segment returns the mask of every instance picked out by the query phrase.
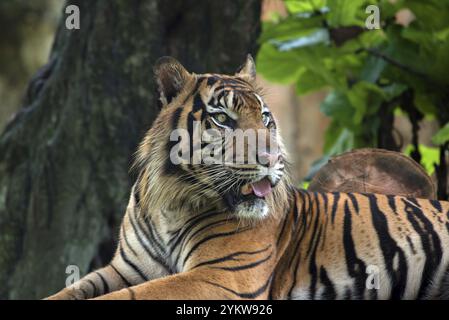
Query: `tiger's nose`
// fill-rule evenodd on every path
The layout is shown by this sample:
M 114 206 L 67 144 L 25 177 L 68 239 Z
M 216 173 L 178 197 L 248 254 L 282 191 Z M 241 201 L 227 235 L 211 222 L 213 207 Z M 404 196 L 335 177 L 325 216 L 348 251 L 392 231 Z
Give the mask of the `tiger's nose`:
M 272 167 L 280 160 L 281 156 L 281 154 L 279 153 L 271 153 L 263 152 L 259 154 L 259 163 L 264 166 L 268 167 Z

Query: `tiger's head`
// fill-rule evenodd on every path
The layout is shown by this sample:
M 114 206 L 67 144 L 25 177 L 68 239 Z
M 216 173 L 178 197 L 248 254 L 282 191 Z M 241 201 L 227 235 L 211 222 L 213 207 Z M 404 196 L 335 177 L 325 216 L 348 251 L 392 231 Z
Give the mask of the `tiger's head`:
M 289 181 L 286 166 L 286 153 L 274 118 L 256 86 L 255 81 L 256 72 L 253 60 L 249 54 L 246 61 L 234 75 L 208 74 L 196 74 L 188 72 L 178 61 L 170 57 L 159 58 L 154 68 L 154 72 L 160 96 L 161 110 L 152 127 L 146 135 L 138 150 L 136 163 L 140 171 L 138 182 L 138 190 L 142 204 L 149 211 L 159 209 L 168 212 L 180 212 L 185 214 L 212 209 L 224 209 L 242 219 L 256 220 L 280 214 L 287 202 Z

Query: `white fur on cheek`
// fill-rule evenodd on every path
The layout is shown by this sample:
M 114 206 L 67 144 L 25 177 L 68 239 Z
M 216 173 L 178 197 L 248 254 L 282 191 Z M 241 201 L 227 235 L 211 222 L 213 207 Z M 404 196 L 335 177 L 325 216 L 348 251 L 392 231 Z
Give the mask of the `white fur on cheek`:
M 246 201 L 237 205 L 236 210 L 235 212 L 238 217 L 245 219 L 262 219 L 268 216 L 269 210 L 269 208 L 267 204 L 264 200 L 260 199 L 257 199 L 253 201 Z

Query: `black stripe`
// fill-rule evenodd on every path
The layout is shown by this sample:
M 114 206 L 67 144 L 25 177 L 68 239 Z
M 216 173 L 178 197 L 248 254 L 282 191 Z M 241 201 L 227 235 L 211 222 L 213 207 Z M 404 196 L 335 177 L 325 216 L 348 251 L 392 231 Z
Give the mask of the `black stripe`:
M 130 244 L 128 240 L 128 238 L 126 234 L 126 231 L 124 227 L 124 225 L 123 223 L 121 227 L 122 229 L 123 237 L 125 241 L 125 243 L 127 246 L 131 251 L 134 255 L 135 256 L 137 257 L 138 255 L 136 251 L 134 249 Z
M 100 272 L 96 271 L 95 270 L 95 274 L 97 274 L 101 280 L 103 285 L 103 293 L 101 294 L 105 294 L 110 292 L 110 289 L 108 284 L 106 280 L 101 274 Z
M 155 227 L 152 218 L 151 220 L 151 216 L 145 216 L 143 219 L 144 224 L 145 224 L 152 233 L 155 238 L 158 242 L 164 246 L 164 252 L 166 251 L 165 246 L 165 241 L 161 235 L 159 234 L 157 226 Z
M 193 89 L 185 98 L 180 105 L 182 107 L 184 107 L 189 99 L 196 93 L 199 87 L 202 83 L 205 78 L 203 77 L 199 77 Z
M 356 296 L 353 298 L 358 299 L 363 299 L 363 294 L 365 287 L 367 275 L 366 272 L 366 265 L 362 260 L 358 258 L 356 253 L 354 241 L 352 235 L 352 214 L 350 210 L 348 204 L 347 199 L 344 204 L 344 214 L 343 237 L 343 242 L 347 268 L 348 270 L 348 274 L 353 278 L 355 283 L 354 287 Z
M 326 269 L 322 266 L 321 265 L 320 272 L 320 281 L 324 286 L 324 291 L 322 295 L 322 298 L 328 300 L 332 300 L 336 299 L 336 292 L 332 282 L 331 281 L 328 276 L 327 273 Z
M 117 274 L 125 284 L 127 286 L 132 286 L 132 285 L 118 270 L 114 265 L 110 264 L 111 267 Z
M 170 270 L 163 260 L 162 262 L 162 260 L 159 257 L 152 253 L 150 248 L 145 244 L 141 237 L 136 224 L 135 223 L 133 217 L 130 216 L 130 219 L 131 225 L 136 236 L 140 244 L 144 249 L 147 254 L 156 262 L 161 265 L 164 269 L 169 270 Z
M 136 300 L 136 298 L 134 290 L 130 288 L 126 288 L 130 295 L 130 300 Z
M 169 239 L 168 244 L 170 248 L 169 252 L 170 256 L 176 248 L 184 238 L 191 229 L 197 225 L 202 221 L 208 218 L 217 214 L 215 211 L 210 211 L 194 217 L 189 219 L 184 225 L 182 228 L 178 230 L 176 234 L 173 238 Z M 176 266 L 179 259 L 179 255 L 177 255 L 175 262 Z M 173 240 L 175 242 L 172 244 Z
M 198 229 L 192 233 L 187 235 L 186 236 L 182 242 L 182 245 L 180 250 L 182 251 L 185 245 L 192 239 L 197 235 L 203 231 L 207 229 L 212 227 L 221 225 L 229 222 L 229 219 L 225 218 L 227 219 L 223 219 L 216 221 L 214 221 L 203 226 Z
M 410 247 L 413 254 L 416 254 L 417 253 L 413 244 L 413 243 L 408 235 L 407 234 L 406 239 Z
M 442 211 L 442 209 L 440 201 L 434 200 L 429 200 L 430 204 L 439 212 L 441 213 Z
M 178 174 L 181 169 L 179 165 L 174 165 L 171 160 L 169 156 L 167 158 L 164 165 L 164 174 L 170 175 L 174 175 Z M 181 116 L 183 109 L 182 107 L 178 107 L 173 113 L 171 120 L 171 129 L 173 130 L 177 129 L 179 120 Z M 166 147 L 167 145 L 166 152 L 169 155 L 174 146 L 175 146 L 180 142 L 181 138 L 180 136 L 178 140 L 179 141 L 171 141 L 169 138 Z
M 359 207 L 358 202 L 356 198 L 353 193 L 349 193 L 347 194 L 350 199 L 355 210 L 358 215 L 359 213 Z
M 251 87 L 251 86 L 248 82 L 241 78 L 229 78 L 227 79 L 223 79 L 223 82 L 226 83 L 236 83 L 240 84 L 244 87 L 248 88 L 249 90 Z
M 315 192 L 313 193 L 314 201 L 311 205 L 315 204 L 316 210 L 311 211 L 315 214 L 315 219 L 314 226 L 311 237 L 309 241 L 310 245 L 307 251 L 307 255 L 310 255 L 309 262 L 309 271 L 311 279 L 309 290 L 309 295 L 310 299 L 315 299 L 317 286 L 318 276 L 316 258 L 316 254 L 318 247 L 318 245 L 321 239 L 322 229 L 323 226 L 320 222 L 321 213 L 319 209 L 319 203 L 317 198 L 317 194 Z
M 184 266 L 187 261 L 191 255 L 199 246 L 208 241 L 217 238 L 225 237 L 230 236 L 247 231 L 252 229 L 251 227 L 247 227 L 239 230 L 234 230 L 230 232 L 217 233 L 217 234 L 210 235 L 204 238 L 199 241 L 194 245 L 192 247 L 184 257 L 182 265 Z
M 218 103 L 214 104 L 215 103 L 211 104 L 215 107 L 223 107 L 223 108 L 226 106 L 222 106 L 220 102 L 220 101 L 224 96 L 226 93 L 226 91 L 224 87 L 220 87 L 221 91 L 221 92 L 216 95 L 216 102 Z
M 331 194 L 333 194 L 332 205 L 331 218 L 332 224 L 334 224 L 335 216 L 337 211 L 338 203 L 338 202 L 340 198 L 340 194 L 336 192 L 335 192 Z
M 309 256 L 310 254 L 316 246 L 316 244 L 319 240 L 319 235 L 321 232 L 320 216 L 319 207 L 317 206 L 316 210 L 312 211 L 315 217 L 314 218 L 314 225 L 312 231 L 311 237 L 309 241 L 310 241 L 310 245 L 308 248 L 306 255 Z M 311 203 L 311 206 L 313 206 L 313 203 Z
M 83 288 L 79 288 L 81 292 L 82 290 L 84 297 L 84 299 L 86 299 L 90 298 L 90 296 Z M 75 300 L 79 300 L 78 299 L 75 295 L 71 294 L 69 294 L 73 297 L 74 297 Z
M 209 86 L 213 86 L 219 79 L 219 78 L 215 76 L 211 76 L 207 78 L 207 85 Z
M 379 209 L 377 198 L 380 195 L 367 194 L 370 206 L 373 224 L 379 240 L 379 244 L 383 254 L 386 269 L 387 269 L 392 287 L 391 298 L 394 299 L 402 299 L 406 287 L 407 277 L 407 264 L 404 253 L 400 247 L 396 243 L 389 233 L 387 216 Z M 393 264 L 396 254 L 398 258 L 398 269 L 394 270 Z
M 211 268 L 218 269 L 219 269 L 227 271 L 238 271 L 243 270 L 250 269 L 254 268 L 267 261 L 272 258 L 272 256 L 271 252 L 268 256 L 262 259 L 245 265 L 241 265 L 233 267 L 213 267 Z
M 296 285 L 298 270 L 301 260 L 301 256 L 299 248 L 306 233 L 307 227 L 306 215 L 304 211 L 301 215 L 303 221 L 299 230 L 299 232 L 295 233 L 297 238 L 294 251 L 293 252 L 297 254 L 292 254 L 288 266 L 287 270 L 291 270 L 293 274 L 292 276 L 293 278 L 288 293 L 288 297 L 291 298 L 294 289 Z M 303 200 L 305 201 L 305 197 Z
M 194 113 L 198 111 L 203 109 L 204 111 L 204 103 L 201 97 L 201 94 L 199 93 L 197 93 L 194 98 L 193 101 L 192 112 Z
M 234 261 L 239 260 L 235 258 L 241 255 L 253 255 L 258 254 L 264 252 L 270 248 L 271 244 L 269 245 L 263 249 L 258 250 L 254 251 L 243 251 L 235 252 L 226 256 L 219 258 L 204 261 L 194 266 L 192 269 L 195 268 L 206 265 L 215 264 L 227 261 Z
M 301 210 L 299 217 L 301 219 L 301 223 L 299 223 L 299 230 L 296 232 L 294 232 L 295 240 L 294 248 L 293 252 L 297 254 L 292 254 L 287 265 L 287 270 L 291 270 L 293 279 L 288 292 L 288 297 L 291 298 L 293 290 L 296 286 L 297 276 L 298 270 L 301 260 L 301 253 L 299 249 L 306 232 L 309 228 L 307 219 L 309 215 L 309 211 L 310 207 L 306 210 L 306 202 L 310 199 L 308 195 L 307 191 L 294 189 L 296 200 L 301 197 L 302 201 Z
M 120 250 L 119 250 L 121 258 L 122 258 L 124 262 L 132 268 L 143 280 L 147 281 L 148 279 L 147 277 L 139 267 L 130 260 L 126 254 L 123 249 L 124 248 L 120 246 Z
M 88 279 L 85 280 L 93 287 L 93 296 L 96 297 L 99 295 L 98 292 L 97 288 L 95 284 L 92 280 Z
M 387 195 L 388 203 L 392 211 L 397 214 L 398 213 L 397 210 L 396 204 L 395 200 L 396 200 L 395 196 L 391 195 Z
M 165 249 L 158 239 L 156 239 L 157 237 L 154 232 L 154 229 L 150 227 L 150 226 L 149 222 L 144 225 L 142 219 L 135 219 L 135 222 L 136 221 L 140 231 L 144 234 L 145 238 L 154 246 L 151 247 L 158 247 L 154 249 L 161 254 L 165 254 Z
M 299 217 L 298 204 L 298 198 L 296 198 L 293 204 L 293 218 L 294 228 L 298 223 Z
M 272 279 L 272 276 L 270 276 L 266 283 L 258 289 L 252 292 L 247 292 L 243 293 L 237 292 L 229 288 L 227 288 L 219 284 L 213 282 L 207 281 L 203 281 L 209 284 L 227 291 L 241 298 L 248 299 L 254 299 L 258 297 L 265 292 L 269 285 Z
M 423 249 L 423 253 L 426 255 L 426 259 L 422 275 L 421 284 L 418 295 L 419 299 L 424 297 L 428 288 L 431 284 L 432 279 L 442 259 L 442 249 L 440 240 L 437 233 L 436 233 L 430 220 L 426 217 L 421 209 L 414 199 L 409 198 L 402 200 L 405 206 L 404 208 L 407 214 L 408 219 L 414 229 L 420 237 Z
M 301 195 L 302 201 L 301 210 L 299 216 L 300 220 L 301 218 L 301 223 L 299 223 L 300 229 L 301 230 L 303 230 L 303 233 L 309 227 L 307 218 L 308 219 L 310 211 L 310 208 L 307 201 L 310 200 L 308 196 L 307 195 L 307 200 L 304 192 L 300 192 L 298 196 L 299 198 Z M 307 210 L 306 208 L 307 205 Z
M 137 187 L 134 187 L 134 193 L 135 203 L 138 208 L 140 204 L 140 199 L 139 190 L 138 192 Z M 137 184 L 139 181 L 136 183 Z
M 288 298 L 291 299 L 293 291 L 297 284 L 296 285 L 297 279 L 297 275 L 300 262 L 301 261 L 299 252 L 297 250 L 294 251 L 299 253 L 292 255 L 293 258 L 296 258 L 296 262 L 294 268 L 289 268 L 289 270 L 292 270 L 293 274 L 293 279 L 290 286 L 288 293 Z M 298 249 L 301 242 L 298 241 L 296 248 L 297 249 Z M 294 259 L 291 260 L 290 265 L 293 263 Z
M 309 295 L 311 299 L 315 299 L 316 291 L 318 276 L 316 260 L 316 254 L 319 241 L 322 230 L 322 226 L 320 224 L 316 237 L 317 238 L 312 240 L 314 240 L 312 253 L 310 257 L 309 264 L 309 271 L 311 278 L 311 282 L 309 290 Z
M 289 219 L 288 215 L 287 217 L 286 215 L 283 220 L 283 222 L 280 230 L 277 236 L 276 246 L 279 246 L 280 242 L 285 235 L 284 231 L 286 226 Z M 295 215 L 294 211 L 298 210 L 297 209 L 296 205 L 296 201 L 294 201 L 294 208 L 292 208 L 294 214 Z
M 326 193 L 320 193 L 323 199 L 324 207 L 324 212 L 327 213 L 328 209 L 328 197 Z

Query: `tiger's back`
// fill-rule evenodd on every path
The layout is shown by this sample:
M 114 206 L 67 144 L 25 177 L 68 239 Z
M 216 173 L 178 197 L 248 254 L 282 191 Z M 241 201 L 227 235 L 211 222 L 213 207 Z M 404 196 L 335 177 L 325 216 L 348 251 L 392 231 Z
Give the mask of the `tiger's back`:
M 280 270 L 276 274 L 272 293 L 274 298 L 305 299 L 402 299 L 449 298 L 449 202 L 374 194 L 314 193 L 296 190 L 295 203 L 286 219 L 292 224 L 291 233 L 286 242 L 285 254 L 278 265 Z

